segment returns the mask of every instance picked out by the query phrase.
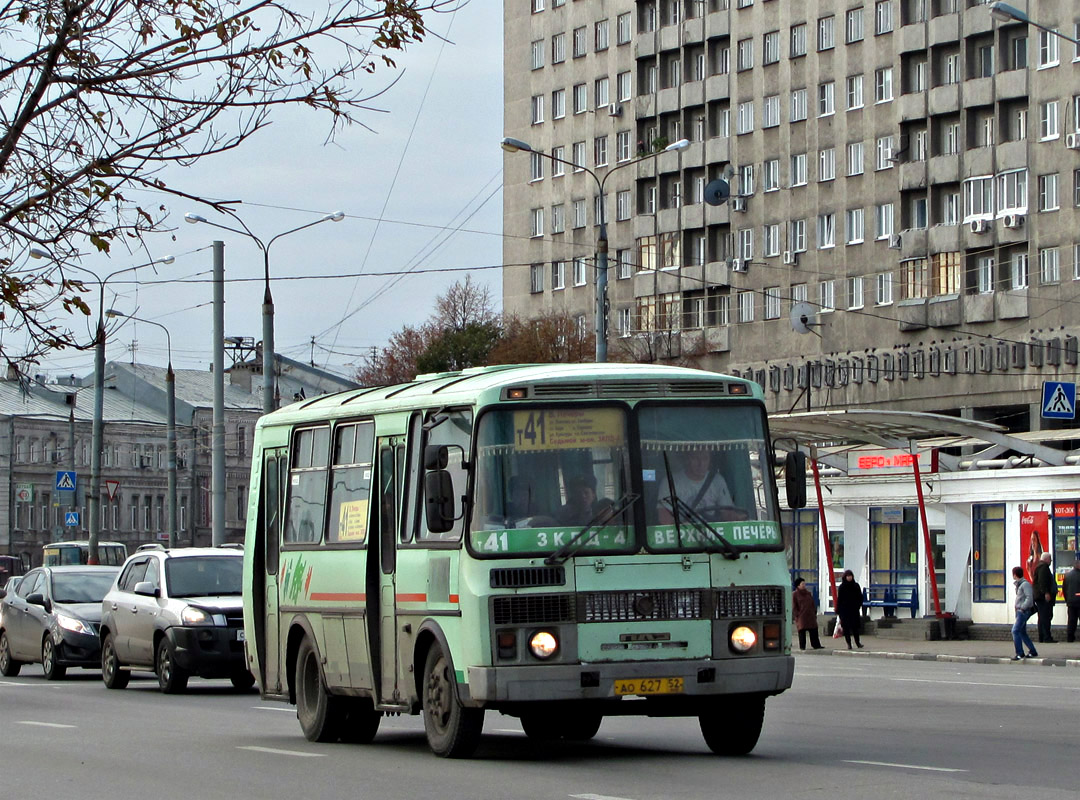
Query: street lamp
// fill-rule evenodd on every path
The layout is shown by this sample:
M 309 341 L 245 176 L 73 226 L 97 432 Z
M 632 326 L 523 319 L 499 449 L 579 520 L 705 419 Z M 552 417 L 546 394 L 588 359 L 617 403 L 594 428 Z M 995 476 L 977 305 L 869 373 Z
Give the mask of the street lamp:
M 168 363 L 166 374 L 167 402 L 167 444 L 168 484 L 168 525 L 169 547 L 174 548 L 178 546 L 177 465 L 176 452 L 175 376 L 171 358 L 171 337 L 168 329 L 164 324 L 112 309 L 105 311 L 106 316 L 125 318 L 159 327 L 165 332 L 167 341 Z
M 1080 40 L 1066 35 L 1054 29 L 1039 23 L 1029 17 L 1028 14 L 1013 6 L 1002 2 L 992 2 L 989 6 L 990 13 L 996 19 L 1007 22 L 1014 21 L 1027 24 L 1049 33 L 1053 34 L 1080 47 Z
M 187 222 L 192 224 L 201 223 L 248 237 L 253 240 L 262 251 L 264 256 L 264 297 L 262 309 L 263 323 L 263 385 L 264 389 L 263 410 L 267 414 L 273 411 L 275 406 L 274 399 L 275 358 L 274 349 L 274 311 L 270 283 L 269 260 L 269 248 L 275 241 L 288 235 L 328 221 L 339 222 L 346 216 L 343 211 L 336 211 L 319 219 L 275 235 L 265 243 L 251 231 L 243 221 L 237 218 L 237 222 L 242 226 L 242 230 L 212 222 L 200 215 L 189 212 L 184 217 Z
M 88 505 L 90 518 L 88 528 L 88 564 L 99 564 L 98 544 L 100 535 L 100 502 L 101 456 L 103 433 L 103 388 L 106 338 L 104 320 L 104 293 L 107 282 L 116 275 L 159 264 L 172 264 L 175 259 L 170 255 L 146 263 L 117 270 L 102 278 L 87 268 L 72 264 L 61 265 L 90 274 L 99 287 L 98 319 L 94 338 L 95 350 L 95 394 L 92 427 L 90 494 Z M 36 259 L 55 258 L 49 251 L 33 246 L 29 251 L 29 256 Z
M 621 169 L 655 157 L 663 153 L 683 150 L 690 146 L 689 140 L 681 139 L 656 152 L 644 155 L 617 165 L 599 176 L 592 170 L 582 165 L 561 159 L 545 152 L 536 150 L 529 144 L 521 140 L 508 137 L 502 140 L 500 145 L 507 153 L 527 152 L 536 154 L 557 163 L 565 164 L 592 176 L 598 187 L 599 211 L 596 264 L 595 361 L 598 363 L 607 361 L 607 293 L 608 247 L 604 186 L 607 180 L 612 174 Z

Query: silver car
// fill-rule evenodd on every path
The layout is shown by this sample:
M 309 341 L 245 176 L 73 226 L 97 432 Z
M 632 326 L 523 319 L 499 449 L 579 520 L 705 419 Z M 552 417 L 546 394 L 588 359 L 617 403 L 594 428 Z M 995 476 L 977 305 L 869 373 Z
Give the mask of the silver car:
M 109 689 L 123 689 L 128 683 L 132 669 L 155 672 L 162 692 L 183 693 L 192 674 L 205 678 L 229 678 L 237 689 L 249 690 L 255 681 L 245 662 L 241 587 L 243 552 L 232 547 L 167 549 L 154 545 L 142 547 L 126 561 L 114 585 L 102 602 L 101 637 L 102 680 Z

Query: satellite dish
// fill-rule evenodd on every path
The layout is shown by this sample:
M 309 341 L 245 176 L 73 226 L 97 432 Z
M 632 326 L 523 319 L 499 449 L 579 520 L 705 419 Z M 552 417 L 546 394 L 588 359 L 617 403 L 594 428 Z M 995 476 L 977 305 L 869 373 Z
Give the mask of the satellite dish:
M 812 328 L 818 324 L 816 321 L 816 313 L 814 307 L 805 302 L 800 302 L 793 305 L 790 314 L 790 319 L 793 330 L 799 334 L 807 334 L 812 332 Z
M 715 206 L 720 206 L 730 197 L 730 185 L 725 179 L 715 179 L 707 184 L 704 189 L 704 199 L 707 204 Z
M 735 173 L 735 168 L 729 161 L 723 168 L 722 175 L 725 179 L 729 181 L 733 177 Z

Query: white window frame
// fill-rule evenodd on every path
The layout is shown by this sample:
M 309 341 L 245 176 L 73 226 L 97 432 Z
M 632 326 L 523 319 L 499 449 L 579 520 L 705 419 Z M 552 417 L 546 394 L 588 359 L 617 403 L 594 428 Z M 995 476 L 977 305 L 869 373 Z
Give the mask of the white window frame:
M 854 208 L 846 210 L 846 244 L 851 245 L 862 244 L 865 240 L 865 212 L 863 208 Z
M 860 309 L 864 308 L 865 298 L 864 280 L 863 276 L 849 276 L 847 279 L 847 285 L 848 297 L 847 308 L 850 310 Z
M 1040 276 L 1040 285 L 1051 285 L 1060 283 L 1060 256 L 1059 247 L 1046 247 L 1038 249 L 1038 253 Z
M 863 92 L 864 78 L 863 74 L 859 74 L 846 77 L 846 85 L 847 111 L 863 109 L 864 105 L 864 96 Z
M 863 141 L 847 143 L 847 176 L 854 176 L 864 174 L 864 154 L 865 150 Z
M 806 186 L 808 181 L 807 156 L 805 153 L 794 154 L 790 157 L 791 179 L 791 187 Z

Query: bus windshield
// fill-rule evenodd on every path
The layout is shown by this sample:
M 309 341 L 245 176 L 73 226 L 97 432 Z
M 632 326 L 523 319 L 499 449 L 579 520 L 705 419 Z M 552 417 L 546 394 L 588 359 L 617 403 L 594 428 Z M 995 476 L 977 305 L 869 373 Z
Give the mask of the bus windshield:
M 769 480 L 763 471 L 770 469 L 769 448 L 766 440 L 761 409 L 753 405 L 649 404 L 637 408 L 641 447 L 643 488 L 646 515 L 647 545 L 651 550 L 684 549 L 781 549 L 782 541 Z
M 571 544 L 586 528 L 591 528 L 575 545 L 586 552 L 609 553 L 631 552 L 636 548 L 632 528 L 632 507 L 626 500 L 631 488 L 625 408 L 594 406 L 587 408 L 520 408 L 494 410 L 482 416 L 477 435 L 476 496 L 471 545 L 479 554 L 549 554 Z M 613 515 L 605 510 L 622 509 Z

